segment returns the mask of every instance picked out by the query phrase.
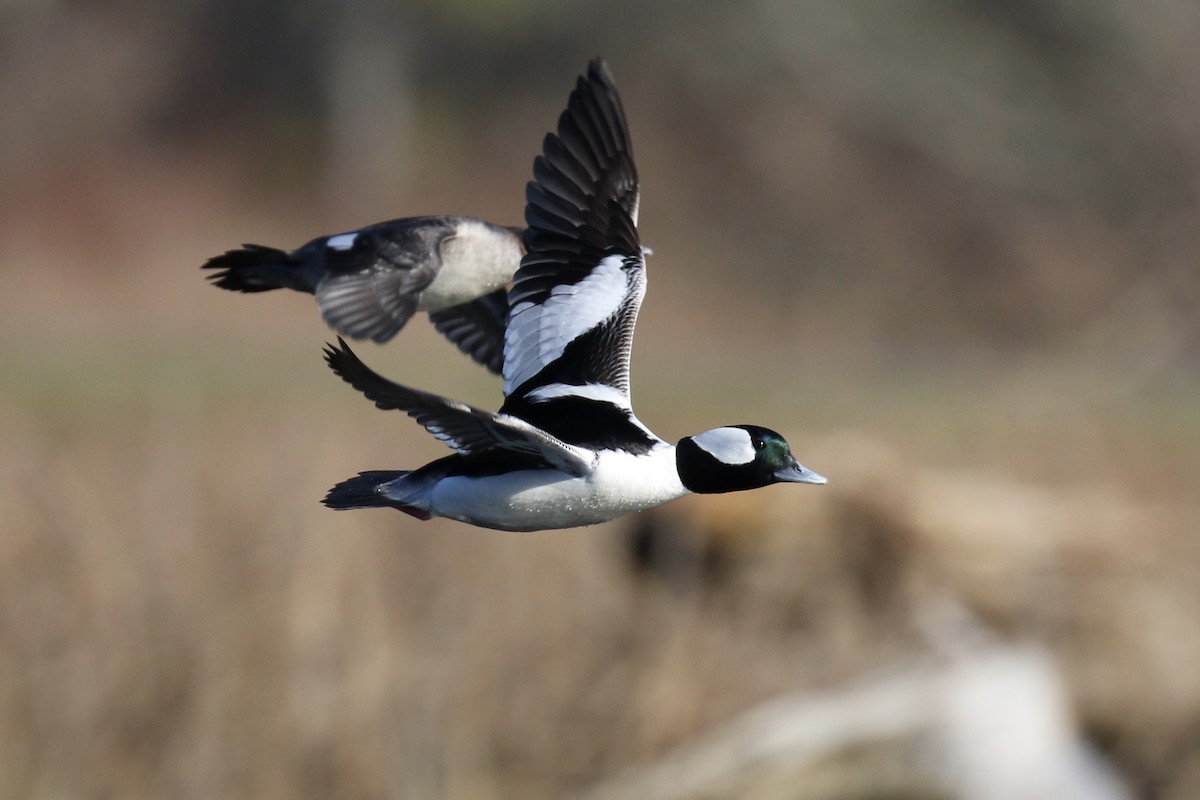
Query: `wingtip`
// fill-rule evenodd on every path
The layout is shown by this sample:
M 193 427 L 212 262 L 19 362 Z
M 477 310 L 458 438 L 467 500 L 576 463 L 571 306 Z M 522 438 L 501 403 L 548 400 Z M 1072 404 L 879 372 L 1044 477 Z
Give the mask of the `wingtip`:
M 610 102 L 620 107 L 621 102 L 613 73 L 607 61 L 602 57 L 598 56 L 589 62 L 586 74 L 579 78 L 577 89 L 587 92 L 610 96 Z
M 344 339 L 338 335 L 336 347 L 333 343 L 326 342 L 323 352 L 325 362 L 333 372 L 344 377 L 341 361 L 348 358 L 357 360 L 357 358 Z

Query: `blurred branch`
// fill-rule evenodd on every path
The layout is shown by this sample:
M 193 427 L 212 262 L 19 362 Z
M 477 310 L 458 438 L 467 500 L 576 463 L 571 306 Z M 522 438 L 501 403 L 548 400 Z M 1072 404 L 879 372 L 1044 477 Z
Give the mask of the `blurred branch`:
M 846 689 L 817 694 L 801 693 L 772 700 L 712 733 L 650 765 L 638 768 L 577 795 L 574 800 L 680 800 L 693 797 L 728 796 L 766 772 L 815 763 L 849 746 L 874 742 L 916 733 L 927 721 L 926 701 L 935 676 L 927 669 L 915 669 Z
M 858 770 L 845 770 L 840 791 L 825 781 L 819 795 L 798 789 L 808 773 L 836 755 L 852 750 L 885 752 L 916 742 L 930 758 L 904 760 L 906 785 L 964 800 L 1127 800 L 1131 797 L 1114 771 L 1076 732 L 1061 675 L 1051 656 L 1037 645 L 999 645 L 955 602 L 926 609 L 925 632 L 942 657 L 930 663 L 840 689 L 790 695 L 769 702 L 652 764 L 635 769 L 575 796 L 574 800 L 684 800 L 688 798 L 739 796 L 771 775 L 785 772 L 796 777 L 782 783 L 781 798 L 845 797 Z

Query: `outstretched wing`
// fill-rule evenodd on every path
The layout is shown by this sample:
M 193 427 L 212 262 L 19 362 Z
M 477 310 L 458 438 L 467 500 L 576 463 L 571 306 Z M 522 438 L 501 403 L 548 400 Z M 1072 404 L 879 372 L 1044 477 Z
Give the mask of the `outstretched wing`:
M 440 243 L 455 232 L 453 222 L 445 217 L 418 217 L 378 223 L 355 231 L 314 240 L 301 250 L 318 259 L 323 273 L 315 289 L 316 302 L 326 323 L 340 334 L 357 339 L 369 338 L 380 343 L 388 341 L 399 332 L 417 309 L 421 293 L 437 276 L 440 264 L 434 256 Z
M 596 58 L 578 81 L 554 132 L 547 135 L 526 192 L 526 252 L 509 294 L 509 313 L 505 337 L 503 377 L 506 401 L 502 410 L 526 417 L 531 404 L 581 396 L 629 409 L 629 361 L 635 322 L 645 288 L 645 265 L 636 227 L 639 188 L 624 111 L 606 63 Z
M 581 448 L 566 444 L 523 420 L 504 414 L 495 414 L 430 393 L 397 384 L 382 377 L 365 365 L 340 337 L 337 348 L 328 344 L 325 353 L 326 361 L 334 372 L 382 409 L 404 411 L 438 439 L 461 454 L 476 453 L 491 449 L 500 449 L 540 457 L 550 465 L 573 474 L 585 474 L 592 466 L 591 454 Z

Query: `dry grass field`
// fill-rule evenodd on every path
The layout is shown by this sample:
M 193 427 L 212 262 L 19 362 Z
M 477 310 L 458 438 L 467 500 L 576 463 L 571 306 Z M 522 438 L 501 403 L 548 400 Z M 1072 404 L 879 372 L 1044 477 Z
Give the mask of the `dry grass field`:
M 655 250 L 634 358 L 638 416 L 668 439 L 721 423 L 761 422 L 786 433 L 803 462 L 830 477 L 830 485 L 688 499 L 595 529 L 507 535 L 385 511 L 338 514 L 318 505 L 327 487 L 361 469 L 410 467 L 441 454 L 441 446 L 401 415 L 379 412 L 327 372 L 319 352 L 330 335 L 300 295 L 235 296 L 206 286 L 198 264 L 242 240 L 284 245 L 391 215 L 456 211 L 516 223 L 530 159 L 573 77 L 535 69 L 537 92 L 509 98 L 519 114 L 419 95 L 404 188 L 330 192 L 340 165 L 294 169 L 284 115 L 246 134 L 207 128 L 180 142 L 116 122 L 97 129 L 95 150 L 68 126 L 0 162 L 17 167 L 0 201 L 0 798 L 302 798 L 498 800 L 505 798 L 988 799 L 1036 797 L 1007 783 L 1029 763 L 1079 748 L 1088 785 L 1037 797 L 1189 799 L 1200 784 L 1200 392 L 1194 127 L 1182 104 L 1130 106 L 1063 133 L 1105 96 L 1077 75 L 1061 120 L 966 93 L 996 116 L 966 104 L 966 139 L 1018 119 L 967 155 L 933 129 L 873 126 L 868 92 L 838 107 L 806 83 L 791 117 L 774 100 L 790 83 L 732 98 L 696 89 L 716 76 L 681 58 L 678 39 L 668 68 L 616 54 L 646 188 L 642 231 Z M 499 386 L 416 320 L 391 345 L 358 350 L 382 374 L 487 407 L 497 405 Z M 982 713 L 951 703 L 954 669 L 991 652 L 1032 654 L 1043 693 L 1023 694 L 996 677 Z M 1130 47 L 1147 76 L 1185 76 L 1195 50 Z M 103 29 L 114 56 L 96 68 L 110 79 L 139 56 L 121 48 L 124 21 Z M 691 125 L 695 110 L 719 99 L 732 127 Z M 1156 143 L 1161 164 L 1104 171 Z M 185 100 L 203 105 L 205 75 L 184 74 Z M 661 101 L 656 77 L 686 96 Z M 150 76 L 125 92 L 154 94 Z M 1021 744 L 1032 761 L 1004 761 Z M 1023 125 L 1050 138 L 1026 144 Z
M 658 295 L 649 302 L 637 352 L 640 414 L 669 436 L 750 414 L 787 431 L 805 460 L 833 477 L 825 489 L 781 487 L 741 496 L 691 498 L 642 518 L 558 534 L 504 535 L 385 512 L 335 514 L 316 504 L 326 487 L 357 469 L 416 464 L 440 448 L 402 417 L 376 411 L 326 373 L 318 355 L 325 333 L 304 297 L 229 297 L 206 287 L 194 267 L 208 250 L 170 254 L 163 234 L 161 268 L 121 273 L 120 285 L 53 270 L 53 259 L 22 264 L 32 303 L 6 313 L 0 469 L 0 795 L 16 797 L 557 797 L 649 761 L 777 694 L 827 691 L 931 654 L 919 611 L 929 598 L 954 596 L 1001 638 L 1045 645 L 1064 673 L 1081 727 L 1147 797 L 1187 798 L 1197 778 L 1199 543 L 1200 422 L 1187 377 L 1158 377 L 1155 390 L 1132 388 L 1114 372 L 1075 371 L 1067 354 L 1002 364 L 990 359 L 870 366 L 872 359 L 816 353 L 804 363 L 750 335 L 726 343 L 670 335 L 671 318 L 688 312 Z M 381 369 L 486 404 L 497 388 L 418 323 L 392 346 L 363 351 Z M 874 797 L 892 766 L 874 787 L 784 797 Z

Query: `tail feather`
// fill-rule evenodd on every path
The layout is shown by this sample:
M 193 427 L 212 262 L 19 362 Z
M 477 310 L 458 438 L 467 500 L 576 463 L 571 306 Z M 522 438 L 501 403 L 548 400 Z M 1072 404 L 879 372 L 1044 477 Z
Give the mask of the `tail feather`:
M 229 290 L 249 293 L 267 291 L 280 288 L 288 288 L 312 293 L 315 289 L 308 285 L 300 261 L 287 252 L 275 248 L 246 243 L 241 249 L 231 250 L 210 259 L 202 265 L 203 269 L 221 270 L 208 276 L 215 286 Z
M 322 502 L 327 507 L 338 510 L 379 507 L 389 507 L 398 509 L 420 519 L 427 520 L 431 516 L 428 511 L 401 503 L 383 493 L 383 489 L 386 484 L 408 475 L 409 471 L 398 471 L 379 470 L 363 472 L 338 484 L 329 490 Z

